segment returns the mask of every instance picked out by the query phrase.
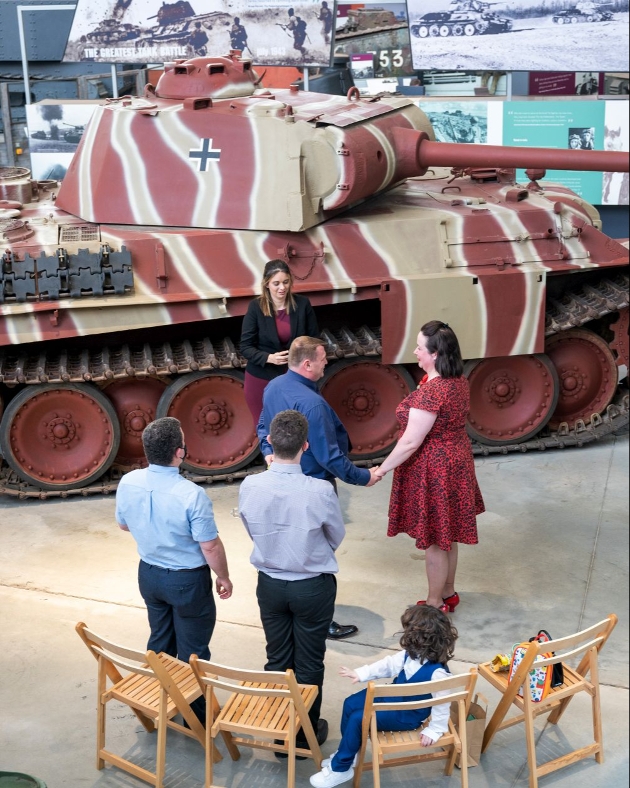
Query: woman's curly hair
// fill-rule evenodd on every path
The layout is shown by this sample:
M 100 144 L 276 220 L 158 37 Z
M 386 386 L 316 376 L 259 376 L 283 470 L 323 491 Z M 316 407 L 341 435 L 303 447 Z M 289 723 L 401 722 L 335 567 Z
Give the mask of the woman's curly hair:
M 401 618 L 403 633 L 400 641 L 400 645 L 412 659 L 424 660 L 445 665 L 453 657 L 455 643 L 458 637 L 458 632 L 445 613 L 437 608 L 427 605 L 415 605 L 407 609 Z

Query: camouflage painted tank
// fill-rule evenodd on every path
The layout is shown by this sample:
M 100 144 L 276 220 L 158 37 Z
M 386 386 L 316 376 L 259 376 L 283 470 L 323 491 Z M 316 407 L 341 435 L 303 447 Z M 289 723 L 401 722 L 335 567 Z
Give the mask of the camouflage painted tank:
M 627 422 L 627 407 L 617 407 L 618 364 L 628 364 L 628 250 L 602 233 L 597 210 L 564 187 L 538 184 L 546 166 L 627 171 L 626 154 L 435 143 L 428 118 L 408 98 L 391 96 L 362 101 L 355 87 L 346 98 L 290 90 L 262 91 L 250 63 L 233 55 L 169 63 L 156 88 L 141 98 L 122 97 L 97 107 L 61 186 L 33 181 L 24 168 L 0 170 L 0 229 L 4 240 L 0 284 L 0 392 L 6 408 L 0 426 L 0 446 L 6 464 L 1 489 L 25 496 L 112 489 L 112 468 L 128 468 L 142 462 L 141 432 L 154 417 L 168 414 L 182 419 L 189 449 L 185 469 L 195 478 L 230 478 L 247 472 L 259 452 L 255 432 L 243 395 L 243 359 L 238 349 L 242 316 L 257 293 L 265 261 L 280 257 L 290 265 L 298 291 L 309 296 L 317 312 L 330 360 L 322 391 L 349 429 L 355 458 L 366 461 L 385 454 L 396 441 L 395 407 L 418 380 L 413 353 L 418 326 L 432 317 L 450 322 L 460 338 L 472 393 L 469 429 L 477 451 L 506 451 L 582 442 Z M 530 166 L 528 187 L 516 184 L 514 166 Z
M 437 12 L 430 12 L 410 23 L 410 31 L 415 37 L 424 38 L 430 37 L 467 36 L 504 33 L 512 30 L 513 24 L 512 20 L 500 16 L 488 9 L 492 6 L 500 4 L 478 0 L 451 0 L 452 10 Z

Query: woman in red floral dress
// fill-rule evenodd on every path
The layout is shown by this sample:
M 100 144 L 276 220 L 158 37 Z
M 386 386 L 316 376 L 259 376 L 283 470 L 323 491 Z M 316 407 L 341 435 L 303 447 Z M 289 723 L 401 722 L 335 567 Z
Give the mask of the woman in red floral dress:
M 381 478 L 389 471 L 395 469 L 390 500 L 388 536 L 404 533 L 415 539 L 417 548 L 426 551 L 426 569 L 429 587 L 427 599 L 420 601 L 452 613 L 460 600 L 454 586 L 458 557 L 458 544 L 478 544 L 476 517 L 485 510 L 475 473 L 472 451 L 465 424 L 469 409 L 469 389 L 467 379 L 463 377 L 463 364 L 457 337 L 448 324 L 432 320 L 423 326 L 418 336 L 415 354 L 419 365 L 426 373 L 419 387 L 398 406 L 396 414 L 400 427 L 400 436 L 396 447 L 375 473 Z

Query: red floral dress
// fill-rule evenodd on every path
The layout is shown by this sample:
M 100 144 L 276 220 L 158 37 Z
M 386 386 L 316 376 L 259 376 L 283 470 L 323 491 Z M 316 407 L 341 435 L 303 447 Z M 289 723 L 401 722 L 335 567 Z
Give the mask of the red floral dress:
M 446 378 L 436 377 L 430 380 L 425 376 L 419 387 L 401 402 L 396 411 L 401 437 L 407 426 L 410 409 L 415 408 L 437 414 L 436 421 L 420 447 L 409 459 L 395 469 L 390 501 L 388 536 L 404 533 L 415 539 L 417 548 L 425 550 L 433 544 L 444 550 L 450 550 L 452 542 L 474 544 L 478 542 L 476 516 L 486 510 L 477 481 L 470 441 L 464 428 L 469 409 L 469 388 L 466 378 Z

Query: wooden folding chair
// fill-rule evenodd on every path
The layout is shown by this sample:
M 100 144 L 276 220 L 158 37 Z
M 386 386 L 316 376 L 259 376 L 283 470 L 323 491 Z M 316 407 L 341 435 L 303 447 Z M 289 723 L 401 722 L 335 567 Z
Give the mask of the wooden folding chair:
M 317 767 L 321 767 L 322 755 L 308 713 L 318 695 L 318 687 L 311 685 L 299 685 L 292 670 L 284 672 L 265 672 L 237 669 L 203 661 L 192 655 L 190 659 L 191 667 L 205 693 L 207 704 L 206 737 L 206 767 L 205 788 L 213 788 L 213 762 L 214 740 L 219 732 L 230 737 L 233 745 L 286 753 L 288 757 L 287 788 L 295 788 L 295 759 L 297 755 L 313 758 Z M 230 694 L 219 713 L 215 690 L 226 690 Z M 309 748 L 297 748 L 296 736 L 301 727 L 304 732 Z
M 118 767 L 158 788 L 162 788 L 165 770 L 166 746 L 166 732 L 169 727 L 197 740 L 205 747 L 205 730 L 190 707 L 190 703 L 202 695 L 202 691 L 189 665 L 168 655 L 136 651 L 112 643 L 88 629 L 81 621 L 76 627 L 76 631 L 98 662 L 97 723 L 97 769 L 102 770 L 106 762 Z M 156 771 L 153 773 L 107 750 L 105 746 L 106 722 L 106 704 L 111 700 L 120 701 L 131 708 L 147 732 L 157 731 Z M 182 715 L 189 728 L 174 722 L 172 718 L 178 713 Z M 122 676 L 118 668 L 128 671 L 126 676 Z M 220 761 L 221 755 L 215 750 L 215 759 Z M 107 687 L 108 678 L 112 686 Z
M 530 788 L 538 788 L 538 778 L 585 758 L 594 755 L 597 763 L 603 763 L 603 749 L 598 668 L 598 655 L 617 623 L 617 615 L 611 614 L 601 622 L 574 635 L 542 643 L 534 640 L 529 644 L 521 662 L 511 681 L 507 672 L 498 673 L 492 672 L 490 661 L 479 666 L 479 674 L 502 693 L 502 697 L 486 728 L 482 748 L 482 753 L 488 748 L 496 732 L 521 722 L 525 723 Z M 552 711 L 547 721 L 556 725 L 575 694 L 584 691 L 591 695 L 594 742 L 538 766 L 536 759 L 534 721 L 537 716 Z M 533 702 L 530 690 L 529 672 L 535 664 L 536 669 L 562 662 L 565 683 L 558 687 L 552 688 L 546 698 L 539 702 Z M 572 669 L 565 661 L 583 654 L 577 669 Z M 522 713 L 506 719 L 505 715 L 513 703 Z M 554 652 L 555 656 L 537 661 L 538 654 Z
M 452 774 L 457 755 L 461 753 L 461 788 L 468 788 L 466 721 L 477 677 L 477 669 L 472 667 L 468 673 L 428 682 L 402 685 L 377 685 L 372 682 L 368 684 L 363 720 L 362 745 L 355 770 L 354 788 L 359 788 L 363 771 L 373 770 L 373 783 L 375 788 L 380 788 L 380 769 L 443 759 L 447 760 L 444 773 L 448 776 Z M 449 730 L 432 745 L 424 748 L 420 743 L 422 729 L 428 721 L 416 730 L 399 732 L 377 731 L 377 712 L 416 710 L 443 704 L 456 704 L 456 722 L 449 718 Z M 449 694 L 436 700 L 432 698 L 420 701 L 410 699 L 419 695 L 431 694 L 447 690 Z M 368 737 L 371 741 L 372 761 L 365 761 Z M 389 701 L 376 702 L 376 698 L 395 698 Z

